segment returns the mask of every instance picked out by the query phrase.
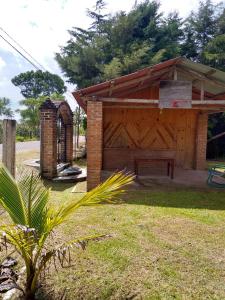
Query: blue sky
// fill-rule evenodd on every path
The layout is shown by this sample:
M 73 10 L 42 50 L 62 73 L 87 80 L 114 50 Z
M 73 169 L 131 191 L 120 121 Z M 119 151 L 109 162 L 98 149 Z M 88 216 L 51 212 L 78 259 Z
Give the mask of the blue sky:
M 80 1 L 70 0 L 1 0 L 0 19 L 0 27 L 6 31 L 18 42 L 49 71 L 62 76 L 60 69 L 54 59 L 55 53 L 59 51 L 60 45 L 64 45 L 69 38 L 67 30 L 74 26 L 81 27 L 89 27 L 89 20 L 86 15 L 86 8 L 91 8 L 95 4 L 95 0 L 84 0 Z M 11 99 L 13 108 L 18 108 L 18 103 L 22 98 L 19 89 L 14 86 L 11 82 L 12 78 L 20 73 L 34 68 L 0 38 L 0 97 L 7 97 Z M 176 0 L 161 0 L 161 10 L 167 14 L 172 11 L 177 10 L 183 18 L 186 16 L 194 9 L 198 6 L 198 0 L 188 0 L 184 1 Z M 129 11 L 134 4 L 135 0 L 106 0 L 108 7 L 108 12 L 113 13 L 119 10 Z M 75 102 L 69 94 L 76 86 L 68 85 L 68 92 L 66 96 L 72 108 L 72 110 L 75 106 Z M 215 4 L 221 1 L 214 0 Z M 4 34 L 0 29 L 0 33 L 4 36 Z

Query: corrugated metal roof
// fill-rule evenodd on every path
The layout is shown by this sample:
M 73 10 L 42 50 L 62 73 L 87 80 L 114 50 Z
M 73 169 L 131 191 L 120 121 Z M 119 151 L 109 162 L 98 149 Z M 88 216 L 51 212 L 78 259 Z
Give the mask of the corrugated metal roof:
M 143 69 L 127 75 L 115 78 L 111 80 L 85 88 L 73 92 L 73 95 L 81 107 L 85 108 L 85 104 L 84 97 L 91 96 L 102 96 L 106 97 L 109 96 L 120 97 L 120 93 L 124 93 L 124 91 L 140 86 L 144 88 L 153 81 L 160 81 L 163 76 L 165 81 L 165 76 L 171 76 L 171 70 L 176 67 L 178 74 L 178 79 L 193 80 L 195 79 L 195 88 L 200 89 L 201 84 L 200 82 L 201 78 L 204 82 L 204 87 L 207 97 L 214 97 L 215 95 L 222 94 L 218 99 L 225 98 L 225 72 L 221 71 L 199 63 L 197 63 L 182 57 L 178 57 Z

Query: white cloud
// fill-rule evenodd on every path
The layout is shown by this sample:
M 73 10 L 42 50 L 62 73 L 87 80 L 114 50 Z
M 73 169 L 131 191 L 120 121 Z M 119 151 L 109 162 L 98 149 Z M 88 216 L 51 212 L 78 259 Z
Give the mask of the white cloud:
M 2 57 L 0 57 L 0 70 L 6 66 L 6 64 L 4 60 L 3 61 Z

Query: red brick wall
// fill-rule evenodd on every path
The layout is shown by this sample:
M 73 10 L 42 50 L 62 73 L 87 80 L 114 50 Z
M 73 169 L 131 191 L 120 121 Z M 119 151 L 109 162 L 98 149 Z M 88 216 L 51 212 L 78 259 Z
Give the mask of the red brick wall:
M 204 170 L 206 167 L 206 157 L 207 139 L 207 135 L 208 115 L 205 113 L 199 113 L 197 122 L 196 139 L 196 169 L 199 170 Z
M 41 111 L 41 160 L 40 158 L 41 164 L 41 175 L 45 178 L 51 179 L 57 175 L 57 168 L 56 170 L 57 164 L 57 123 L 56 125 L 57 119 L 56 110 L 49 109 L 45 109 Z
M 42 105 L 40 109 L 41 131 L 41 173 L 42 177 L 50 179 L 54 178 L 57 174 L 57 166 L 58 154 L 61 162 L 67 162 L 72 164 L 73 158 L 73 116 L 71 110 L 66 102 L 57 103 L 57 105 L 48 98 Z M 60 132 L 60 137 L 57 136 L 57 132 L 60 128 L 57 128 L 57 118 L 61 118 L 62 120 Z M 60 138 L 60 149 L 57 149 L 57 139 Z M 59 151 L 59 153 L 56 152 Z
M 99 184 L 101 180 L 102 158 L 102 142 L 103 136 L 102 138 L 103 130 L 103 115 L 102 102 L 96 102 L 88 101 L 87 108 L 87 189 L 90 190 L 95 187 Z

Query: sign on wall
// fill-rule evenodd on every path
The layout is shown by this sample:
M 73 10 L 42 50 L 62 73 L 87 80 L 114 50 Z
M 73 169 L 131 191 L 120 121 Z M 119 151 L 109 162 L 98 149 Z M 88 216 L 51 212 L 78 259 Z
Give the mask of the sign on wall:
M 191 99 L 192 101 L 192 82 L 190 81 L 167 80 L 166 80 L 164 81 L 160 81 L 159 96 L 159 108 L 191 108 L 192 106 Z

